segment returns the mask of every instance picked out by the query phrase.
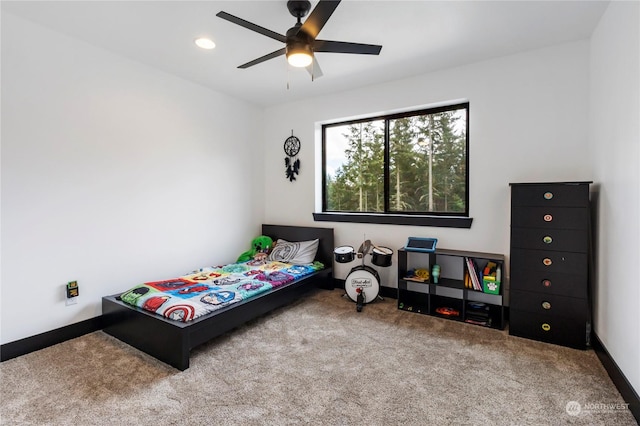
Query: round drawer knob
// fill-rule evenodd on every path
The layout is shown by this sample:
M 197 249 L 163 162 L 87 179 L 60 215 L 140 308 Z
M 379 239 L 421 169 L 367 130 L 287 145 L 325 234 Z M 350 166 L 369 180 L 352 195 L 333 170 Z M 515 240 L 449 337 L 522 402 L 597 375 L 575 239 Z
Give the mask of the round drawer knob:
M 543 279 L 545 280 L 542 280 L 542 283 L 543 287 L 548 288 L 551 286 L 551 281 L 547 279 Z
M 546 222 L 551 222 L 553 220 L 553 216 L 551 214 L 547 214 L 543 216 L 543 220 Z
M 549 258 L 544 258 L 543 260 L 543 264 L 546 266 L 550 266 L 553 263 L 551 259 Z
M 545 192 L 544 195 L 543 194 L 545 200 L 551 200 L 553 197 L 553 193 L 551 192 Z
M 553 240 L 551 236 L 545 236 L 543 237 L 543 241 L 545 244 L 549 244 L 553 242 Z
M 541 327 L 542 329 L 542 330 L 546 331 L 550 331 L 551 327 L 548 323 L 543 323 Z
M 551 308 L 551 306 L 550 302 L 546 301 L 543 301 L 541 305 L 542 305 L 543 309 L 548 310 L 552 309 Z

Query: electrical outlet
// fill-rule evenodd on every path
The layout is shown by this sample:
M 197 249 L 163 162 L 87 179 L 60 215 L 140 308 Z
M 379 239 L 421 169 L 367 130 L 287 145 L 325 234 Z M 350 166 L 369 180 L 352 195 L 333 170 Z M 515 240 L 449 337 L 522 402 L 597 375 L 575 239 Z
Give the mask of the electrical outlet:
M 66 301 L 66 306 L 74 305 L 77 304 L 78 298 L 79 297 L 75 297 L 71 298 L 67 298 Z

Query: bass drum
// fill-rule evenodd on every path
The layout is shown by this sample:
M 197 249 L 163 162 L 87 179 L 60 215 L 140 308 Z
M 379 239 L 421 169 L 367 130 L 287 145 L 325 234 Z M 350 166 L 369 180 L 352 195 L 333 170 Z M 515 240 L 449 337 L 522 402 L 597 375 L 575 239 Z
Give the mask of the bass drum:
M 380 286 L 380 280 L 379 275 L 376 270 L 368 266 L 358 266 L 353 268 L 347 276 L 345 282 L 345 290 L 349 298 L 353 301 L 357 303 L 358 292 L 357 289 L 360 288 L 363 294 L 365 304 L 373 301 L 378 297 Z

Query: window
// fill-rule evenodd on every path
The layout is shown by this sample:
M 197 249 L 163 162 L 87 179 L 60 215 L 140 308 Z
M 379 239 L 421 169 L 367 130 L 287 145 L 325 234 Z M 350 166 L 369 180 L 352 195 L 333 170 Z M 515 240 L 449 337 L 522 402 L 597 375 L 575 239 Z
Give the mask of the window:
M 347 222 L 365 214 L 367 218 L 386 216 L 391 217 L 407 217 L 416 216 L 468 218 L 468 129 L 469 103 L 458 104 L 365 119 L 322 125 L 323 171 L 323 213 L 342 214 Z M 386 218 L 380 223 L 395 223 Z M 428 224 L 414 221 L 410 224 Z

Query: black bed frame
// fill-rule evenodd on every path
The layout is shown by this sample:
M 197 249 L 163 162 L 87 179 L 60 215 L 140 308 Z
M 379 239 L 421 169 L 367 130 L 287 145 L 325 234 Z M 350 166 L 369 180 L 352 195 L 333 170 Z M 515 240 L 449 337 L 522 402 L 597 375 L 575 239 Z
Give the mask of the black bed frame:
M 189 357 L 191 349 L 268 312 L 297 300 L 310 289 L 318 287 L 333 288 L 332 268 L 334 244 L 332 228 L 324 228 L 270 225 L 262 225 L 262 234 L 270 237 L 275 241 L 279 238 L 289 241 L 305 241 L 318 238 L 320 242 L 316 259 L 324 263 L 326 268 L 291 284 L 237 303 L 186 323 L 168 319 L 127 304 L 116 299 L 119 294 L 102 297 L 102 312 L 105 323 L 104 331 L 124 342 L 182 371 L 189 367 Z

